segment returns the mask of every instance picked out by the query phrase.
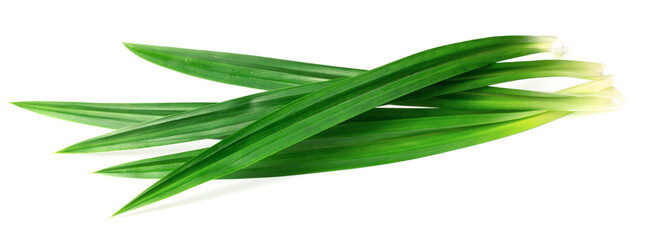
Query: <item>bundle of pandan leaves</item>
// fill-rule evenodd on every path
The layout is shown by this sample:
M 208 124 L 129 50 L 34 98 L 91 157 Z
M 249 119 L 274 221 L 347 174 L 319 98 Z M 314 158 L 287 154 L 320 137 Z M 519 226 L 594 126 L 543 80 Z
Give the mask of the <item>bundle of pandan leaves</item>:
M 612 87 L 612 76 L 604 74 L 604 64 L 564 60 L 504 61 L 527 55 L 561 50 L 558 39 L 548 36 L 499 36 L 456 43 L 427 50 L 370 70 L 329 66 L 247 55 L 125 43 L 126 47 L 140 57 L 167 68 L 205 79 L 267 91 L 222 102 L 125 103 L 49 102 L 42 101 L 14 102 L 17 106 L 48 116 L 116 130 L 78 143 L 59 151 L 63 153 L 87 153 L 144 148 L 207 139 L 222 139 L 212 147 L 130 162 L 103 169 L 96 172 L 119 177 L 160 179 L 117 212 L 118 214 L 156 202 L 213 179 L 229 179 L 285 176 L 373 166 L 423 157 L 491 141 L 533 128 L 575 112 L 612 110 L 619 107 L 622 95 Z M 585 83 L 555 92 L 546 92 L 497 87 L 491 85 L 518 80 L 544 77 L 568 77 L 590 80 Z

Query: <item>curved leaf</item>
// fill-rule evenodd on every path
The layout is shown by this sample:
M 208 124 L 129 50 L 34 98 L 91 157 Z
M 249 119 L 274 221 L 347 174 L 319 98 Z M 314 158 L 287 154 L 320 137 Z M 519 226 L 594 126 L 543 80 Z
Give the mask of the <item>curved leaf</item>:
M 533 53 L 550 51 L 553 39 L 549 37 L 515 36 L 506 36 L 474 40 L 440 47 L 422 52 L 355 76 L 342 80 L 309 94 L 250 124 L 229 136 L 163 178 L 147 189 L 117 212 L 117 214 L 147 205 L 178 193 L 212 179 L 221 177 L 236 171 L 348 119 L 407 94 L 465 72 L 499 61 Z
M 414 151 L 420 152 L 425 156 L 466 147 L 518 133 L 543 124 L 568 114 L 568 112 L 548 112 L 532 117 L 521 118 L 517 120 L 495 123 L 479 126 L 457 128 L 446 130 L 433 130 L 408 134 L 398 137 L 377 140 L 361 144 L 353 141 L 343 145 L 329 145 L 312 148 L 305 148 L 294 145 L 262 160 L 221 178 L 226 179 L 272 177 L 312 173 L 371 166 L 411 159 L 420 156 L 410 155 Z M 99 170 L 97 173 L 113 176 L 136 178 L 161 178 L 178 168 L 204 151 L 205 149 L 196 150 L 130 162 Z M 601 81 L 577 86 L 560 91 L 564 93 L 592 92 L 604 89 L 611 85 L 611 81 Z M 368 126 L 380 132 L 387 131 L 384 125 L 369 124 Z M 416 147 L 409 149 L 403 147 L 407 145 Z
M 140 125 L 136 125 L 77 143 L 58 152 L 65 153 L 72 153 L 110 151 L 140 148 L 164 145 L 210 138 L 220 138 L 231 133 L 266 114 L 274 111 L 294 100 L 341 80 L 333 80 L 328 82 L 323 82 L 254 94 L 203 108 L 160 119 Z M 428 98 L 432 96 L 441 96 L 439 89 L 448 94 L 458 91 L 482 91 L 487 84 L 517 80 L 529 77 L 577 76 L 592 79 L 606 78 L 602 74 L 603 65 L 594 63 L 552 60 L 546 61 L 500 63 L 474 71 L 470 74 L 465 74 L 457 76 L 465 80 L 457 80 L 454 76 L 449 82 L 432 85 L 391 102 L 391 104 L 410 106 L 422 106 L 452 108 L 483 109 L 495 102 L 506 103 L 505 97 L 488 96 L 485 104 L 478 106 L 474 106 L 480 99 L 475 100 L 470 103 L 462 102 L 442 101 L 438 98 Z M 528 99 L 522 98 L 519 100 L 528 100 L 538 108 L 508 105 L 510 104 L 497 105 L 493 110 L 512 110 L 517 108 L 521 110 L 535 110 L 539 109 L 554 110 L 573 110 L 565 107 L 575 107 L 564 102 L 554 105 L 555 100 L 534 98 Z M 524 91 L 496 88 L 496 91 L 501 91 L 516 95 L 532 96 L 537 97 L 545 93 L 534 94 Z M 550 93 L 547 95 L 561 96 Z

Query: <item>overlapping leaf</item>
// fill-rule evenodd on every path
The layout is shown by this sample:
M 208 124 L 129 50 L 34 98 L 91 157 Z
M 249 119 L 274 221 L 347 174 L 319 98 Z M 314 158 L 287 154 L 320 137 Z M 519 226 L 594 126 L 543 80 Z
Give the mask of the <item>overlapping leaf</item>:
M 127 48 L 140 57 L 158 65 L 177 71 L 202 78 L 236 85 L 268 90 L 300 85 L 340 78 L 351 77 L 364 72 L 365 70 L 307 63 L 264 57 L 230 53 L 156 46 L 130 43 L 124 43 Z M 553 76 L 563 76 L 599 80 L 594 78 L 601 76 L 602 66 L 596 63 L 556 60 L 542 60 L 538 61 L 502 63 L 482 68 L 477 71 L 472 71 L 451 79 L 461 81 L 475 79 L 484 79 L 482 83 L 468 83 L 479 87 L 509 81 L 515 77 L 506 77 L 505 72 L 515 71 L 510 75 L 521 74 L 520 79 Z M 421 90 L 429 93 L 444 94 L 448 92 L 446 83 L 432 90 Z M 474 88 L 470 87 L 462 90 Z
M 551 112 L 533 111 L 532 116 L 527 116 L 523 118 L 490 124 L 456 128 L 445 130 L 437 129 L 415 132 L 393 137 L 381 138 L 371 141 L 360 143 L 353 141 L 343 144 L 337 141 L 333 144 L 326 143 L 311 147 L 312 143 L 306 141 L 292 146 L 240 170 L 222 177 L 221 179 L 272 177 L 321 172 L 371 166 L 416 158 L 458 149 L 515 134 L 546 123 L 566 115 L 571 112 Z M 120 177 L 141 178 L 159 178 L 163 177 L 195 157 L 207 149 L 195 150 L 131 162 L 103 169 L 97 172 L 103 174 Z M 603 91 L 610 92 L 610 90 L 602 90 L 611 87 L 612 81 L 606 80 L 581 85 L 560 91 L 562 93 L 574 93 Z M 366 128 L 372 132 L 383 132 L 387 130 L 385 125 L 368 124 Z M 349 135 L 355 135 L 357 130 L 353 130 Z M 414 150 L 420 154 L 413 155 Z M 404 146 L 414 146 L 408 149 Z M 320 134 L 327 134 L 328 130 Z
M 298 142 L 368 110 L 430 85 L 460 74 L 498 61 L 534 53 L 551 50 L 552 37 L 506 36 L 474 40 L 445 46 L 419 53 L 358 75 L 337 82 L 294 101 L 239 130 L 164 177 L 142 193 L 115 214 L 135 209 L 168 197 L 207 181 L 224 176 L 243 168 Z
M 210 105 L 215 103 L 112 103 L 63 102 L 41 101 L 26 101 L 24 102 L 13 102 L 13 104 L 22 108 L 48 116 L 66 120 L 105 128 L 116 129 L 122 128 L 150 121 L 164 117 L 196 109 Z
M 69 153 L 82 152 L 113 151 L 156 146 L 212 138 L 220 138 L 230 134 L 266 114 L 270 113 L 291 102 L 307 94 L 323 88 L 340 80 L 329 81 L 265 92 L 244 97 L 159 119 L 146 123 L 132 126 L 75 144 L 60 151 Z M 577 108 L 585 105 L 581 104 L 571 105 L 578 96 L 565 96 L 550 94 L 561 98 L 556 99 L 538 98 L 540 96 L 521 96 L 528 93 L 524 91 L 511 91 L 507 89 L 496 89 L 506 91 L 510 94 L 480 94 L 472 92 L 466 94 L 477 98 L 467 101 L 451 93 L 480 88 L 492 84 L 534 77 L 574 76 L 593 80 L 607 78 L 602 74 L 603 66 L 595 63 L 555 60 L 500 63 L 449 79 L 446 83 L 432 85 L 394 101 L 390 104 L 413 106 L 425 106 L 455 109 L 459 108 L 483 110 L 494 104 L 493 110 L 593 110 Z M 576 101 L 597 102 L 593 97 L 583 97 Z M 528 100 L 529 106 L 509 104 Z
M 162 145 L 208 138 L 226 138 L 213 147 L 127 163 L 104 169 L 97 172 L 116 176 L 161 179 L 119 210 L 117 214 L 147 205 L 213 179 L 283 176 L 364 167 L 406 160 L 462 148 L 507 136 L 544 124 L 575 111 L 596 111 L 616 109 L 621 98 L 620 93 L 610 88 L 596 92 L 611 85 L 610 76 L 603 75 L 603 66 L 599 64 L 573 61 L 553 60 L 495 63 L 510 58 L 550 50 L 554 40 L 550 37 L 505 36 L 468 41 L 425 51 L 370 71 L 237 54 L 132 44 L 125 44 L 132 52 L 151 62 L 190 75 L 231 84 L 273 91 L 256 94 L 220 103 L 90 103 L 68 102 L 15 102 L 17 106 L 52 117 L 119 130 L 66 148 L 61 152 L 86 152 L 119 150 Z M 598 81 L 554 93 L 487 87 L 493 84 L 522 79 L 553 76 L 574 77 Z M 394 105 L 436 107 L 414 109 L 374 108 L 388 103 Z

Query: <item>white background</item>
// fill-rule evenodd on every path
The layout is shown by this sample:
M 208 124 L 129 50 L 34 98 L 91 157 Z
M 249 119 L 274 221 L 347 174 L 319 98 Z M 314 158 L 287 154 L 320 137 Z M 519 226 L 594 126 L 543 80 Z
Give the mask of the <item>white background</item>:
M 653 239 L 653 167 L 651 150 L 651 113 L 651 10 L 641 1 L 565 1 L 429 1 L 422 3 L 405 1 L 360 3 L 332 1 L 318 3 L 273 1 L 228 3 L 183 1 L 107 1 L 3 1 L 0 5 L 0 125 L 2 153 L 0 212 L 0 239 L 72 238 L 78 239 L 435 239 Z M 568 117 L 524 133 L 461 150 L 410 161 L 371 168 L 271 179 L 212 181 L 181 194 L 123 216 L 107 219 L 111 214 L 155 181 L 117 178 L 92 174 L 95 170 L 123 162 L 209 145 L 208 141 L 135 151 L 95 154 L 52 154 L 59 149 L 108 130 L 45 117 L 16 107 L 6 102 L 34 100 L 115 102 L 222 101 L 257 91 L 199 79 L 158 67 L 135 56 L 122 46 L 122 41 L 240 53 L 368 69 L 432 47 L 475 38 L 508 34 L 554 35 L 562 38 L 568 50 L 566 58 L 611 64 L 617 73 L 616 85 L 625 94 L 625 104 L 620 111 Z

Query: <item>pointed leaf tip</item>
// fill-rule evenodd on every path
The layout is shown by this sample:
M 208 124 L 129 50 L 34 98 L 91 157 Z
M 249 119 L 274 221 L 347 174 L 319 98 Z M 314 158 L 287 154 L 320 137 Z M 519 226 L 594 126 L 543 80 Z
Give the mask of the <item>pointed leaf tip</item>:
M 26 108 L 26 106 L 28 102 L 24 102 L 21 101 L 17 102 L 9 102 L 9 103 L 21 108 Z
M 112 218 L 122 213 L 123 213 L 122 208 L 116 212 L 109 217 L 110 218 Z
M 73 148 L 71 149 L 72 146 L 75 146 L 73 145 L 70 146 L 65 148 L 64 148 L 53 153 L 74 153 L 79 152 L 77 151 Z
M 114 172 L 111 171 L 112 167 L 107 168 L 101 169 L 90 173 L 104 175 L 108 176 L 112 176 L 112 173 Z
M 130 51 L 134 53 L 139 50 L 139 46 L 143 46 L 140 44 L 131 43 L 127 42 L 123 42 L 123 45 Z
M 122 42 L 124 46 L 128 48 L 131 48 L 135 45 L 132 43 L 126 42 Z
M 86 146 L 83 144 L 81 144 L 87 142 L 85 141 L 81 141 L 83 142 L 76 143 L 66 147 L 56 152 L 57 153 L 89 153 L 98 152 L 96 151 L 92 151 L 93 147 L 90 147 Z
M 121 208 L 110 217 L 114 217 L 116 216 L 132 210 L 136 209 L 140 207 L 139 205 L 134 205 L 132 200 L 130 202 Z

